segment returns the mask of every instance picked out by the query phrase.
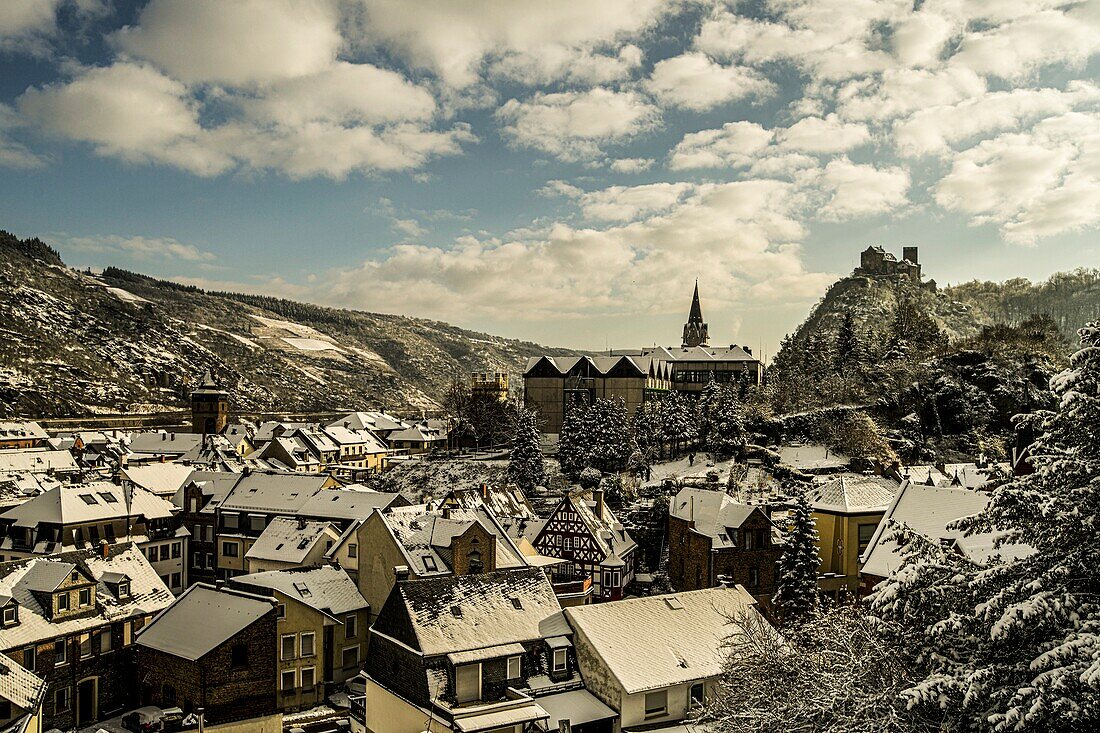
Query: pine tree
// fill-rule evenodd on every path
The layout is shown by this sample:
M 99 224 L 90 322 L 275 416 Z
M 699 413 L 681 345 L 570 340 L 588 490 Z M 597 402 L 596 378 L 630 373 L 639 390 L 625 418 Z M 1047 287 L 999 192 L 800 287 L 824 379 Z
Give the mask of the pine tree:
M 1055 411 L 1037 415 L 1043 432 L 1030 449 L 1034 473 L 1007 482 L 993 490 L 987 508 L 977 516 L 957 523 L 958 528 L 995 536 L 1005 558 L 976 561 L 901 532 L 907 550 L 903 567 L 877 589 L 872 606 L 895 634 L 916 649 L 928 677 L 906 692 L 911 706 L 944 709 L 976 730 L 1086 731 L 1100 728 L 1100 531 L 1100 324 L 1093 323 L 1080 330 L 1082 348 L 1072 356 L 1070 368 L 1050 381 L 1059 405 Z
M 746 442 L 745 422 L 741 402 L 733 385 L 725 385 L 718 390 L 712 416 L 712 424 L 707 446 L 720 460 L 736 455 L 744 446 Z
M 700 440 L 703 444 L 707 444 L 714 425 L 715 413 L 722 389 L 715 380 L 712 372 L 707 383 L 703 388 L 696 403 L 696 411 L 697 433 Z
M 673 452 L 677 453 L 683 442 L 694 439 L 696 430 L 694 416 L 691 408 L 686 399 L 677 392 L 673 391 L 667 394 L 661 405 L 661 427 L 664 439 L 672 445 Z
M 563 473 L 575 480 L 580 473 L 588 464 L 588 450 L 584 434 L 584 424 L 588 407 L 583 401 L 574 399 L 567 407 L 558 438 L 558 459 Z
M 597 399 L 587 411 L 582 424 L 583 441 L 587 447 L 587 464 L 607 474 L 622 470 L 635 447 L 624 400 L 619 399 Z
M 818 534 L 812 515 L 812 511 L 806 496 L 806 485 L 801 485 L 796 488 L 797 493 L 782 553 L 777 566 L 778 580 L 774 602 L 785 625 L 796 626 L 812 617 L 818 606 L 818 594 L 817 579 L 820 561 L 817 545 Z
M 632 421 L 632 428 L 635 442 L 641 452 L 646 465 L 651 465 L 654 460 L 663 456 L 664 437 L 661 418 L 661 403 L 650 400 L 644 402 L 636 408 Z
M 507 478 L 510 483 L 515 485 L 525 492 L 530 492 L 537 486 L 545 486 L 545 473 L 536 413 L 532 410 L 521 408 L 516 416 L 512 441 L 513 445 L 507 470 Z

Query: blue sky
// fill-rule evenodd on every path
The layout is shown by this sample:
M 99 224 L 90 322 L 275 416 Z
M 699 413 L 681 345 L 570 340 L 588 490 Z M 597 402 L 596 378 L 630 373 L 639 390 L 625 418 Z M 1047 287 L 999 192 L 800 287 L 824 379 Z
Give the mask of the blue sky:
M 607 0 L 603 2 L 328 0 L 7 0 L 0 4 L 0 227 L 50 240 L 71 265 L 124 267 L 207 287 L 261 292 L 336 306 L 430 317 L 509 336 L 584 348 L 676 342 L 696 277 L 714 342 L 745 343 L 771 353 L 836 277 L 849 271 L 867 244 L 918 245 L 926 273 L 942 283 L 1021 276 L 1038 279 L 1057 271 L 1100 264 L 1096 242 L 1100 213 L 1100 3 L 1047 0 L 773 0 L 766 2 Z

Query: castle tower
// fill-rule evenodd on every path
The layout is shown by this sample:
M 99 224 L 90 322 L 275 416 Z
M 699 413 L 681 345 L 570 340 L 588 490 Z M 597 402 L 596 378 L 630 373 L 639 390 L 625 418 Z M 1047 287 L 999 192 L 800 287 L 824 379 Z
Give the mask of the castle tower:
M 688 320 L 684 325 L 682 343 L 682 347 L 686 348 L 698 346 L 707 346 L 709 341 L 708 326 L 703 320 L 699 298 L 698 281 L 696 280 L 694 292 Z
M 206 370 L 200 386 L 191 393 L 192 417 L 192 432 L 203 435 L 223 433 L 228 423 L 228 393 L 217 386 L 210 371 Z

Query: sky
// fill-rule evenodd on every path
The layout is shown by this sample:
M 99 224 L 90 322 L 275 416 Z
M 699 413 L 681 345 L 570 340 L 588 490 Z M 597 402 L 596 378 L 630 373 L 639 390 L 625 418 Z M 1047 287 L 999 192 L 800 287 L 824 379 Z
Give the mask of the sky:
M 262 293 L 333 306 L 432 318 L 487 332 L 557 346 L 596 349 L 678 343 L 696 278 L 713 344 L 740 343 L 771 354 L 835 279 L 849 273 L 866 245 L 918 246 L 925 274 L 943 284 L 977 279 L 1044 278 L 1057 271 L 1100 264 L 1100 0 L 600 0 L 1 0 L 0 5 L 0 228 L 49 241 L 73 267 L 113 265 L 208 288 Z

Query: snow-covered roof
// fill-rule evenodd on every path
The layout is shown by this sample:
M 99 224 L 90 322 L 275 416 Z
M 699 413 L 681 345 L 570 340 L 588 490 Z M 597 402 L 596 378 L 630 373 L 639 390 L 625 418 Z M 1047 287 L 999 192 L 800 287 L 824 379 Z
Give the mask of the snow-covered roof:
M 725 656 L 725 642 L 738 628 L 731 620 L 744 613 L 757 613 L 755 600 L 743 587 L 716 588 L 565 608 L 564 615 L 577 634 L 575 645 L 579 647 L 587 643 L 628 694 L 662 688 L 686 682 L 716 677 L 720 673 Z
M 449 573 L 453 560 L 450 556 L 450 543 L 452 538 L 463 533 L 476 523 L 496 539 L 496 567 L 500 569 L 523 567 L 527 565 L 522 552 L 488 509 L 482 506 L 472 510 L 458 507 L 429 509 L 425 504 L 402 507 L 393 507 L 380 515 L 405 555 L 407 563 L 416 575 L 424 576 L 434 573 Z
M 108 546 L 108 556 L 104 558 L 99 549 L 74 551 L 47 557 L 37 557 L 0 564 L 0 595 L 14 598 L 19 604 L 19 624 L 0 629 L 0 648 L 8 649 L 93 629 L 114 621 L 157 612 L 167 607 L 174 597 L 152 567 L 143 552 L 131 543 Z M 57 586 L 61 581 L 54 582 L 62 568 L 67 573 L 79 566 L 83 572 L 98 582 L 94 613 L 50 621 L 36 595 L 40 587 Z M 103 578 L 110 572 L 130 579 L 130 596 L 118 598 Z
M 448 576 L 401 582 L 395 588 L 406 606 L 418 646 L 425 656 L 434 656 L 540 639 L 555 633 L 547 633 L 549 623 L 555 632 L 560 630 L 555 622 L 561 609 L 552 587 L 544 571 L 532 568 L 461 576 Z
M 19 473 L 0 473 L 0 507 L 8 507 L 20 504 L 31 498 L 61 485 L 61 481 L 54 477 L 43 473 L 17 472 Z
M 365 446 L 364 453 L 369 454 L 385 453 L 388 449 L 377 437 L 368 430 L 345 427 L 341 424 L 324 427 L 325 432 L 338 446 Z
M 576 689 L 538 697 L 537 702 L 549 715 L 546 730 L 554 731 L 559 729 L 559 720 L 566 719 L 574 726 L 617 717 L 617 713 L 585 689 Z
M 220 504 L 236 484 L 243 474 L 224 471 L 193 470 L 188 479 L 172 498 L 173 504 L 183 508 L 183 490 L 192 483 L 198 484 L 203 495 L 209 499 L 205 509 L 211 511 Z
M 602 516 L 597 516 L 595 502 L 590 500 L 583 494 L 576 494 L 570 497 L 573 508 L 581 521 L 585 524 L 596 544 L 605 557 L 614 556 L 622 558 L 637 547 L 636 542 L 617 519 L 612 511 L 604 503 Z
M 959 487 L 931 486 L 913 481 L 905 481 L 880 523 L 861 559 L 861 573 L 886 578 L 900 566 L 902 560 L 897 543 L 892 536 L 895 530 L 889 523 L 904 524 L 917 533 L 935 541 L 950 540 L 961 541 L 964 534 L 960 531 L 947 529 L 947 525 L 961 518 L 975 515 L 983 511 L 989 500 L 989 494 Z M 968 538 L 976 550 L 986 543 L 992 546 L 992 537 L 984 538 Z
M 190 451 L 201 445 L 203 435 L 192 433 L 171 433 L 161 431 L 146 433 L 133 433 L 130 438 L 129 449 L 133 454 L 156 455 L 181 455 Z
M 290 569 L 257 573 L 234 578 L 233 583 L 265 588 L 278 591 L 289 598 L 335 618 L 340 615 L 368 608 L 369 604 L 359 591 L 357 586 L 342 568 L 327 565 L 319 567 Z
M 0 698 L 9 701 L 16 707 L 26 711 L 33 711 L 41 701 L 46 688 L 46 681 L 5 655 L 0 653 Z
M 50 472 L 75 472 L 79 470 L 74 458 L 69 450 L 57 450 L 42 448 L 32 448 L 28 449 L 8 449 L 0 450 L 0 473 L 41 473 Z
M 385 493 L 372 490 L 350 489 L 338 489 L 334 488 L 318 492 L 309 498 L 301 507 L 298 513 L 304 516 L 340 520 L 364 519 L 374 511 L 383 509 L 391 505 L 401 494 L 395 493 Z
M 899 490 L 899 484 L 891 479 L 875 475 L 865 475 L 850 473 L 843 473 L 829 478 L 811 489 L 808 494 L 808 498 L 814 511 L 837 513 L 842 514 L 885 512 Z
M 2 513 L 0 517 L 22 527 L 35 527 L 42 523 L 62 525 L 72 525 L 123 518 L 127 516 L 143 516 L 148 520 L 169 518 L 176 509 L 172 503 L 139 487 L 127 489 L 106 481 L 85 484 L 65 484 L 52 489 Z
M 193 472 L 192 466 L 169 462 L 156 462 L 142 465 L 130 466 L 122 470 L 122 476 L 136 485 L 148 490 L 159 496 L 170 496 L 176 493 L 184 484 Z
M 217 588 L 200 583 L 189 587 L 174 603 L 140 631 L 136 639 L 137 644 L 195 662 L 223 643 L 262 618 L 277 606 L 276 601 L 226 588 Z
M 392 431 L 387 437 L 387 440 L 394 441 L 419 442 L 432 442 L 446 439 L 445 431 L 439 428 L 430 426 L 425 423 L 417 423 L 404 428 Z
M 1001 464 L 985 466 L 980 466 L 975 463 L 956 463 L 943 465 L 943 474 L 948 485 L 975 489 L 983 486 L 990 480 L 990 476 L 998 469 L 1006 475 L 1011 475 L 1011 466 L 1007 464 Z
M 712 548 L 736 547 L 735 537 L 726 530 L 739 528 L 756 511 L 760 511 L 760 507 L 738 503 L 724 491 L 691 487 L 681 489 L 675 497 L 670 498 L 670 515 L 684 521 L 694 521 L 694 531 L 712 538 Z
M 44 429 L 39 423 L 32 421 L 15 422 L 9 421 L 0 421 L 0 441 L 23 440 L 46 440 L 48 436 Z
M 355 429 L 383 432 L 401 429 L 407 426 L 406 422 L 398 418 L 383 412 L 375 411 L 368 411 L 364 412 L 351 412 L 329 423 L 327 427 L 344 426 Z
M 326 475 L 270 471 L 253 471 L 247 474 L 242 474 L 232 489 L 221 502 L 221 509 L 232 511 L 254 511 L 270 513 L 286 513 L 295 514 L 307 500 L 323 488 L 331 479 Z
M 307 521 L 286 517 L 275 517 L 269 523 L 245 555 L 245 559 L 264 560 L 291 563 L 302 563 L 317 544 L 326 539 L 334 543 L 340 534 L 333 525 L 327 522 L 315 521 Z

